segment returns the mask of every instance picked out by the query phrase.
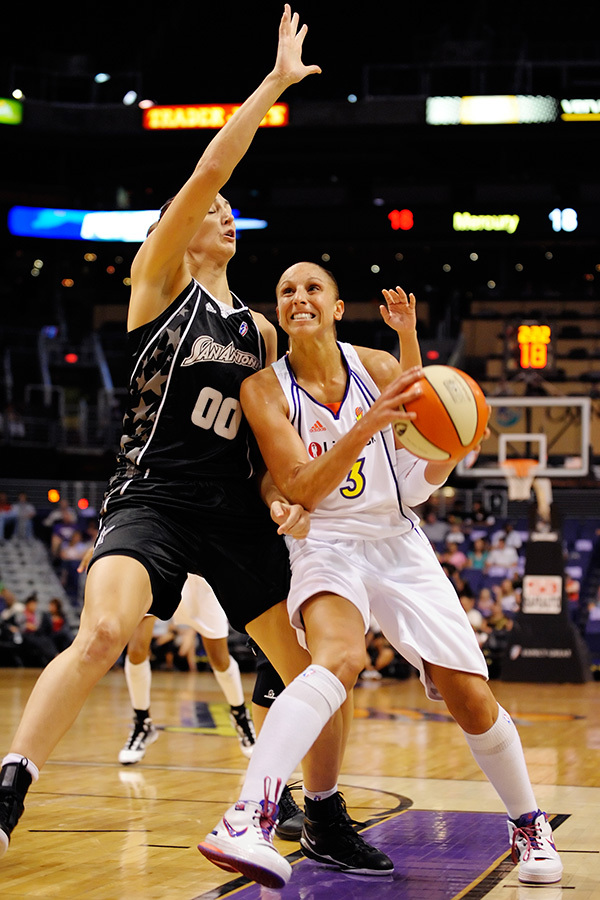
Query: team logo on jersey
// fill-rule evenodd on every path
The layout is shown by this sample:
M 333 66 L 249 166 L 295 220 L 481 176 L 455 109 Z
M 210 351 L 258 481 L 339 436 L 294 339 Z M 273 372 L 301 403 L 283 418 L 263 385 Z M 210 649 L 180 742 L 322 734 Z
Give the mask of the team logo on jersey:
M 190 366 L 199 362 L 207 362 L 230 363 L 247 367 L 257 371 L 261 368 L 258 358 L 253 354 L 236 348 L 232 342 L 225 346 L 216 342 L 211 336 L 204 335 L 198 337 L 194 342 L 190 355 L 182 361 L 181 366 Z
M 355 408 L 355 414 L 356 420 L 358 420 L 363 417 L 364 413 L 363 408 L 359 406 Z
M 239 333 L 241 336 L 245 336 L 248 331 L 249 325 L 248 327 L 248 323 L 244 321 L 245 322 L 242 322 L 239 328 Z
M 319 420 L 316 420 L 309 430 L 310 433 L 321 432 L 323 432 L 327 430 L 322 424 Z
M 315 458 L 321 455 L 323 451 L 322 447 L 319 443 L 315 442 L 311 442 L 308 447 L 308 452 L 311 457 Z

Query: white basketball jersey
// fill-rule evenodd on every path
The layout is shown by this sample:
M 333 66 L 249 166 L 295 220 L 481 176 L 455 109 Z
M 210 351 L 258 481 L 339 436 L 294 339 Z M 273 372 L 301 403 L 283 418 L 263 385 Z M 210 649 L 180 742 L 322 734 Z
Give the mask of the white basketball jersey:
M 374 539 L 408 532 L 418 520 L 408 508 L 403 507 L 396 476 L 396 454 L 392 427 L 391 425 L 371 438 L 345 479 L 319 505 L 311 515 L 311 539 L 355 538 Z M 315 458 L 330 449 L 336 441 L 346 434 L 373 403 L 381 392 L 361 362 L 353 346 L 346 343 L 338 343 L 348 374 L 345 395 L 337 414 L 315 399 L 297 383 L 286 356 L 274 363 L 273 368 L 288 402 L 289 418 L 301 437 L 311 458 Z

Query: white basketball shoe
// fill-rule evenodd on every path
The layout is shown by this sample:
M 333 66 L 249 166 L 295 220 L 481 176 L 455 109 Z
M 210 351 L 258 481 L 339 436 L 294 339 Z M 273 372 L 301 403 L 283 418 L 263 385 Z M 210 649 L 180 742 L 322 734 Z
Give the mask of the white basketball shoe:
M 520 882 L 534 884 L 550 884 L 561 880 L 563 865 L 555 846 L 551 827 L 545 812 L 537 811 L 522 816 L 516 821 L 508 819 L 509 840 L 511 841 L 513 862 L 519 863 L 518 877 Z

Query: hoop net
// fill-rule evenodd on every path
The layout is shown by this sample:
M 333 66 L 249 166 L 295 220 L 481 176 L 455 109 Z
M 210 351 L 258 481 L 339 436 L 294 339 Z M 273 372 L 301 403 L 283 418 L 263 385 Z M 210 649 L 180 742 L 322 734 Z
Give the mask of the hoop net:
M 538 460 L 527 458 L 515 458 L 505 460 L 501 464 L 506 471 L 506 477 L 508 485 L 508 496 L 509 500 L 529 500 L 534 479 L 535 471 L 539 468 L 540 464 Z

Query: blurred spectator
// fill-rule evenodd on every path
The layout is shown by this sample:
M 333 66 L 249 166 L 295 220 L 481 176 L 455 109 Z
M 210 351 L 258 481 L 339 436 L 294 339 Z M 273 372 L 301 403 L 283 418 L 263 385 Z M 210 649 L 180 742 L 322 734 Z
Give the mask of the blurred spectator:
M 61 553 L 63 546 L 70 544 L 74 534 L 78 532 L 76 513 L 71 508 L 61 509 L 60 517 L 55 522 L 52 528 L 50 543 L 50 549 L 51 555 L 54 561 L 59 561 L 61 558 Z
M 449 522 L 449 528 L 444 540 L 447 546 L 451 543 L 460 544 L 464 543 L 467 540 L 460 522 Z
M 27 494 L 21 491 L 18 495 L 17 501 L 12 508 L 12 513 L 15 523 L 13 538 L 29 541 L 33 539 L 34 535 L 33 525 L 36 514 L 36 509 L 28 500 Z
M 519 560 L 517 550 L 511 546 L 506 546 L 504 538 L 499 537 L 496 544 L 492 547 L 489 553 L 483 570 L 489 573 L 491 569 L 504 570 L 505 575 L 511 575 L 516 571 Z
M 66 620 L 61 602 L 59 598 L 52 598 L 49 603 L 49 610 L 52 626 L 52 640 L 56 649 L 59 653 L 71 644 L 74 636 L 70 627 Z
M 61 498 L 59 502 L 43 520 L 42 525 L 51 531 L 57 523 L 61 522 L 64 513 L 70 514 L 75 517 L 75 510 L 71 507 L 66 499 Z
M 486 620 L 490 618 L 492 615 L 495 603 L 496 602 L 493 596 L 491 589 L 488 587 L 482 587 L 479 592 L 476 605 L 479 611 Z
M 474 597 L 468 596 L 463 593 L 460 597 L 460 602 L 464 609 L 476 635 L 479 645 L 482 646 L 487 642 L 488 636 L 491 629 L 481 612 L 477 609 Z
M 445 520 L 439 519 L 435 509 L 429 508 L 425 515 L 420 527 L 434 547 L 443 543 L 450 528 L 449 524 Z
M 504 527 L 495 532 L 492 536 L 491 540 L 492 548 L 497 544 L 499 539 L 503 539 L 506 547 L 513 547 L 518 551 L 522 546 L 523 541 L 518 531 L 516 531 L 512 522 L 507 522 Z
M 1 604 L 0 617 L 0 667 L 22 667 L 23 663 L 20 652 L 22 641 L 21 633 L 17 618 L 19 613 L 24 613 L 24 606 L 17 601 L 15 596 L 3 583 L 0 587 L 0 600 Z
M 490 629 L 486 643 L 482 648 L 488 665 L 488 672 L 491 679 L 501 677 L 502 663 L 506 653 L 513 621 L 505 615 L 500 602 L 495 602 L 491 616 L 487 619 Z
M 521 597 L 520 589 L 515 586 L 510 578 L 505 578 L 499 585 L 495 585 L 493 590 L 496 600 L 500 603 L 503 614 L 508 618 L 513 619 L 520 607 Z
M 93 538 L 88 534 L 83 534 L 76 528 L 72 533 L 70 539 L 62 543 L 59 550 L 60 566 L 60 579 L 67 594 L 73 603 L 73 605 L 77 605 L 79 598 L 79 589 L 80 579 L 78 568 L 84 556 L 93 544 Z
M 453 542 L 449 542 L 447 545 L 447 549 L 441 554 L 441 559 L 451 565 L 457 570 L 462 570 L 467 564 L 467 557 L 457 543 Z
M 389 643 L 383 634 L 379 625 L 375 618 L 371 614 L 370 627 L 366 637 L 366 659 L 365 668 L 359 677 L 364 680 L 380 680 L 382 677 L 382 671 L 394 662 L 396 655 L 395 650 Z
M 39 611 L 37 594 L 32 594 L 25 601 L 24 620 L 20 630 L 23 639 L 22 654 L 23 661 L 26 666 L 37 667 L 44 667 L 58 654 L 52 639 L 52 623 L 50 613 Z
M 0 621 L 5 623 L 16 633 L 20 634 L 24 619 L 25 608 L 23 603 L 7 588 L 3 586 L 2 594 L 2 598 L 4 602 L 4 608 L 0 614 Z
M 10 440 L 15 438 L 20 439 L 24 438 L 26 434 L 24 421 L 21 415 L 12 404 L 7 404 L 0 416 L 0 432 Z
M 451 567 L 451 572 L 450 577 L 459 596 L 460 597 L 464 595 L 470 597 L 475 596 L 471 585 L 467 579 L 465 579 L 461 571 Z
M 480 570 L 484 570 L 489 553 L 487 543 L 484 538 L 478 538 L 473 542 L 473 546 L 468 554 L 467 559 L 467 564 L 469 568 Z
M 494 516 L 486 510 L 481 500 L 473 500 L 471 509 L 465 519 L 465 524 L 470 526 L 475 525 L 493 525 L 495 521 Z
M 4 492 L 0 492 L 0 543 L 2 543 L 6 536 L 6 525 L 14 522 L 14 516 L 12 504 L 8 500 L 7 494 Z

